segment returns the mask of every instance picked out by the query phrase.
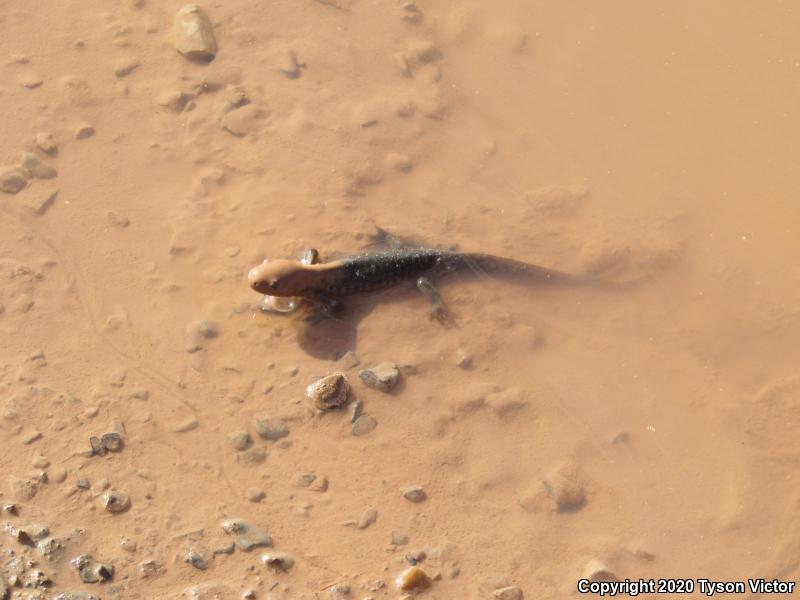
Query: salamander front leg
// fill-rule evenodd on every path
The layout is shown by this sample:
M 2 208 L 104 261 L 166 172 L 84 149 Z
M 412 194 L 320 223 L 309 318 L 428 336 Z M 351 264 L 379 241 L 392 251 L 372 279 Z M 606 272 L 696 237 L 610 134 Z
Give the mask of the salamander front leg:
M 416 283 L 418 288 L 429 300 L 431 305 L 430 310 L 430 318 L 439 321 L 444 327 L 452 327 L 454 322 L 449 312 L 443 302 L 440 293 L 429 279 L 425 277 L 419 277 Z

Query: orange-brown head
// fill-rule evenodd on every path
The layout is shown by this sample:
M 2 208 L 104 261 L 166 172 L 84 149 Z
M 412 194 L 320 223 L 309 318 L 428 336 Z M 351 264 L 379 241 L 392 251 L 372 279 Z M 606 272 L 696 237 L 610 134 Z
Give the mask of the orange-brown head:
M 252 289 L 260 293 L 272 296 L 285 297 L 292 297 L 307 296 L 314 287 L 313 282 L 315 278 L 315 268 L 297 261 L 282 259 L 266 260 L 261 264 L 255 267 L 248 272 L 248 281 Z

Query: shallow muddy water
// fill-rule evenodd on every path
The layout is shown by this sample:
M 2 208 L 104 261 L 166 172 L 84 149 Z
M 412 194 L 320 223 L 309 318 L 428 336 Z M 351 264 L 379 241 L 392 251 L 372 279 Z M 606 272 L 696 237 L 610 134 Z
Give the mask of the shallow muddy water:
M 10 0 L 0 7 L 0 165 L 28 167 L 4 172 L 0 202 L 0 507 L 0 597 L 35 599 L 78 590 L 103 598 L 285 599 L 402 598 L 394 580 L 414 562 L 432 579 L 419 598 L 576 598 L 579 578 L 797 579 L 798 575 L 797 487 L 800 333 L 800 188 L 795 143 L 800 135 L 800 17 L 788 2 L 554 3 L 540 1 L 373 3 L 350 0 L 261 3 L 247 0 L 203 4 L 217 39 L 214 61 L 191 61 L 175 50 L 172 27 L 180 3 L 138 0 L 34 4 Z M 412 285 L 346 301 L 346 317 L 312 326 L 293 315 L 263 313 L 245 275 L 265 258 L 293 258 L 312 246 L 327 260 L 362 251 L 375 225 L 437 245 L 503 256 L 611 281 L 643 280 L 624 291 L 525 284 L 487 273 L 448 276 L 439 287 L 457 325 L 448 329 L 429 319 L 427 301 Z M 311 381 L 341 370 L 353 388 L 347 406 L 324 413 L 305 394 Z M 368 386 L 358 373 L 387 362 L 398 368 L 389 392 Z M 80 569 L 70 562 L 83 554 L 114 569 Z

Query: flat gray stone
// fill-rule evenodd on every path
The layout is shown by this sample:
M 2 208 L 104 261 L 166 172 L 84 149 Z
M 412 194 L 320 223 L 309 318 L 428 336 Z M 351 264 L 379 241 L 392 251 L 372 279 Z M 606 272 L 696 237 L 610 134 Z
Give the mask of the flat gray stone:
M 34 154 L 29 152 L 24 152 L 22 156 L 21 166 L 25 169 L 34 177 L 40 179 L 49 179 L 57 176 L 57 170 Z
M 258 547 L 272 547 L 272 538 L 267 532 L 247 520 L 239 518 L 232 518 L 224 521 L 220 524 L 224 532 L 233 536 L 235 544 L 240 550 L 249 551 Z
M 256 418 L 255 423 L 255 431 L 263 438 L 270 441 L 275 441 L 280 439 L 289 435 L 289 430 L 283 420 L 268 416 L 261 416 Z
M 364 414 L 358 417 L 352 425 L 351 432 L 353 436 L 363 436 L 375 429 L 378 423 L 376 419 L 370 415 Z
M 85 554 L 72 559 L 71 564 L 78 572 L 80 579 L 85 583 L 95 583 L 113 580 L 114 568 L 112 565 L 102 563 L 95 560 L 91 555 Z
M 27 180 L 25 172 L 22 168 L 15 166 L 7 166 L 3 167 L 0 167 L 0 191 L 11 194 L 16 194 L 27 185 Z
M 385 392 L 389 392 L 396 384 L 399 378 L 400 374 L 396 364 L 392 362 L 386 361 L 371 368 L 359 371 L 359 376 L 366 386 Z
M 408 500 L 412 502 L 417 503 L 424 501 L 427 497 L 426 493 L 423 488 L 419 485 L 408 485 L 400 488 L 401 495 Z

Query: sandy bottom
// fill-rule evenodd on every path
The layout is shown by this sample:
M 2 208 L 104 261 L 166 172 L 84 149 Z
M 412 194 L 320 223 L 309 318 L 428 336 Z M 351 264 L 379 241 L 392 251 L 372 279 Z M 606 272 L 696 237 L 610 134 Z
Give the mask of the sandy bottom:
M 401 598 L 394 579 L 414 562 L 431 580 L 419 598 L 500 600 L 576 598 L 579 578 L 705 578 L 718 581 L 800 578 L 800 526 L 797 521 L 800 399 L 800 213 L 796 142 L 800 137 L 800 18 L 791 3 L 741 1 L 556 3 L 531 0 L 404 2 L 234 0 L 205 4 L 219 50 L 212 62 L 191 61 L 176 51 L 171 27 L 180 3 L 143 0 L 31 2 L 7 0 L 0 9 L 0 165 L 28 167 L 3 171 L 5 185 L 22 190 L 0 193 L 0 598 L 72 598 L 315 599 Z M 346 318 L 314 326 L 290 316 L 261 312 L 244 276 L 265 257 L 292 257 L 315 246 L 325 259 L 362 250 L 375 223 L 428 241 L 620 281 L 643 278 L 643 285 L 615 291 L 521 284 L 488 274 L 449 277 L 440 288 L 457 324 L 449 330 L 428 319 L 426 300 L 412 286 L 348 301 Z M 353 387 L 350 406 L 321 412 L 305 395 L 309 382 L 342 369 Z M 358 373 L 387 361 L 397 366 L 398 381 L 388 393 L 365 385 Z

